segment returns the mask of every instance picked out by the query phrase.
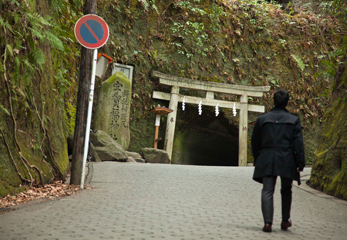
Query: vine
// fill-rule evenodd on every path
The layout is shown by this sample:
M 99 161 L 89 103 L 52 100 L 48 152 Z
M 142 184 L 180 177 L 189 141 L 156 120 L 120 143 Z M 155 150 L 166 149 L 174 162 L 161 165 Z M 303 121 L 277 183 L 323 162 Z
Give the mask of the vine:
M 11 160 L 15 167 L 15 169 L 17 173 L 18 174 L 22 181 L 27 182 L 31 184 L 33 179 L 32 179 L 31 175 L 30 175 L 31 179 L 30 180 L 25 178 L 25 176 L 24 178 L 18 169 L 17 164 L 16 164 L 11 152 L 10 148 L 7 142 L 4 134 L 2 129 L 0 129 L 1 133 L 1 135 L 4 141 L 10 156 Z M 28 173 L 30 174 L 30 172 Z
M 12 160 L 16 168 L 16 170 L 21 179 L 30 182 L 31 186 L 33 182 L 33 178 L 30 171 L 28 167 L 35 169 L 38 173 L 40 177 L 42 185 L 44 185 L 43 178 L 40 170 L 34 165 L 30 165 L 26 158 L 22 155 L 20 146 L 17 139 L 17 123 L 16 121 L 13 113 L 12 100 L 11 92 L 8 79 L 7 78 L 6 68 L 7 52 L 7 48 L 5 48 L 4 59 L 3 63 L 4 73 L 4 78 L 6 85 L 8 93 L 8 97 L 10 105 L 10 113 L 13 121 L 14 127 L 14 136 L 15 142 L 19 151 L 20 158 L 22 161 L 27 170 L 28 175 L 30 176 L 30 180 L 25 179 L 19 172 L 11 153 L 2 130 L 1 128 L 1 130 L 2 136 L 5 142 Z M 6 46 L 8 46 L 7 41 L 7 37 L 6 28 L 3 24 L 5 42 Z

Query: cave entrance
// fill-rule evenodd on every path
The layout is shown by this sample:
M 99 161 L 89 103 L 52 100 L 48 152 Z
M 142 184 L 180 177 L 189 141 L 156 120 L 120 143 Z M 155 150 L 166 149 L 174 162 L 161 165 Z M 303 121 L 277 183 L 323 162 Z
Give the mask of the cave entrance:
M 171 101 L 170 102 L 168 107 L 174 111 L 168 114 L 164 146 L 164 148 L 172 160 L 175 129 L 177 117 L 177 110 L 178 102 L 182 102 L 204 106 L 216 107 L 218 103 L 219 108 L 232 108 L 240 110 L 239 112 L 238 161 L 238 166 L 247 166 L 247 144 L 248 122 L 248 111 L 258 112 L 262 113 L 266 111 L 264 106 L 248 104 L 248 97 L 262 97 L 264 92 L 270 91 L 270 86 L 245 86 L 199 81 L 191 79 L 177 77 L 164 74 L 156 71 L 152 71 L 151 76 L 159 79 L 159 83 L 164 85 L 171 86 L 171 93 L 167 93 L 154 91 L 152 97 L 156 99 Z M 200 90 L 207 92 L 205 98 L 180 95 L 180 88 Z M 240 95 L 240 102 L 233 102 L 215 99 L 214 98 L 214 93 L 219 93 L 236 95 Z
M 238 166 L 239 136 L 237 117 L 233 118 L 231 121 L 224 116 L 224 112 L 220 112 L 218 116 L 215 116 L 215 107 L 203 107 L 201 117 L 198 113 L 198 108 L 196 105 L 186 104 L 184 111 L 180 110 L 181 105 L 179 104 L 175 133 L 171 163 L 175 164 L 198 165 L 223 166 Z

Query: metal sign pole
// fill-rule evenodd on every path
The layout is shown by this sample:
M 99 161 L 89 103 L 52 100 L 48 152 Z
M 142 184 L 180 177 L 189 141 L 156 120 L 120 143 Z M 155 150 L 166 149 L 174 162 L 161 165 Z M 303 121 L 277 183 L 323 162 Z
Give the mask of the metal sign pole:
M 86 162 L 88 154 L 89 143 L 90 131 L 91 119 L 92 115 L 93 99 L 94 94 L 95 76 L 97 59 L 98 49 L 94 49 L 93 60 L 92 72 L 90 90 L 89 100 L 87 118 L 86 128 L 85 139 L 84 148 L 83 161 L 82 168 L 81 181 L 80 188 L 82 189 L 84 188 L 85 170 Z
M 82 84 L 79 87 L 79 93 L 83 98 L 77 100 L 77 104 L 82 105 L 76 110 L 82 112 L 77 116 L 85 116 L 85 112 L 87 109 L 87 119 L 80 119 L 76 117 L 76 124 L 75 128 L 79 131 L 75 131 L 74 144 L 73 162 L 71 170 L 71 184 L 79 185 L 82 190 L 84 187 L 85 173 L 85 169 L 88 153 L 90 129 L 92 110 L 94 91 L 97 58 L 98 48 L 102 47 L 107 42 L 109 35 L 109 29 L 107 23 L 99 16 L 92 14 L 88 14 L 83 16 L 76 22 L 74 30 L 75 36 L 77 40 L 83 47 L 94 50 L 92 59 L 90 59 L 90 52 L 88 52 L 88 63 L 88 68 L 80 68 L 80 83 L 88 82 L 87 87 L 89 83 L 88 79 L 81 73 L 87 73 L 86 76 L 89 76 L 90 68 L 90 60 L 92 60 L 91 79 L 89 99 L 87 99 L 88 95 L 88 90 L 83 88 Z M 84 149 L 82 149 L 82 145 L 77 136 L 83 135 L 84 127 L 86 127 Z M 82 57 L 84 52 L 82 48 Z M 90 3 L 94 1 L 86 1 Z M 78 168 L 82 166 L 82 170 Z M 88 103 L 88 110 L 87 108 Z

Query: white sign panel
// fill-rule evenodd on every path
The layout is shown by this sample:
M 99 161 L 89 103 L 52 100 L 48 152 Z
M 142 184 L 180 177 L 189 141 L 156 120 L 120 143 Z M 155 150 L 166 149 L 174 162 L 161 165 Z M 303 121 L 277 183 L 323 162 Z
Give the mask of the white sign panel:
M 109 61 L 108 59 L 102 56 L 100 56 L 100 57 L 97 61 L 96 67 L 96 71 L 95 75 L 100 78 L 103 78 L 106 72 Z
M 133 66 L 120 64 L 118 63 L 114 63 L 114 66 L 112 71 L 112 75 L 117 72 L 120 71 L 122 72 L 127 76 L 131 83 L 132 85 L 133 75 Z

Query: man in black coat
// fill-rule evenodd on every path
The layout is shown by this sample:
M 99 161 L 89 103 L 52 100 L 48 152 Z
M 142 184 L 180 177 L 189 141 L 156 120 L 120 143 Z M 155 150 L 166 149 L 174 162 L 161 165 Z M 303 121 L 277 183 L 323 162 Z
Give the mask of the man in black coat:
M 281 229 L 286 230 L 292 225 L 290 218 L 290 213 L 292 197 L 292 183 L 295 179 L 300 185 L 300 176 L 299 172 L 305 167 L 305 158 L 302 131 L 299 116 L 287 112 L 286 107 L 289 99 L 289 95 L 285 90 L 281 89 L 274 94 L 274 103 L 275 107 L 270 112 L 260 115 L 257 120 L 253 132 L 251 142 L 255 168 L 253 178 L 254 180 L 263 184 L 261 203 L 264 222 L 263 232 L 272 232 L 273 213 L 274 209 L 273 204 L 273 197 L 277 176 L 281 176 L 281 186 L 282 218 Z

